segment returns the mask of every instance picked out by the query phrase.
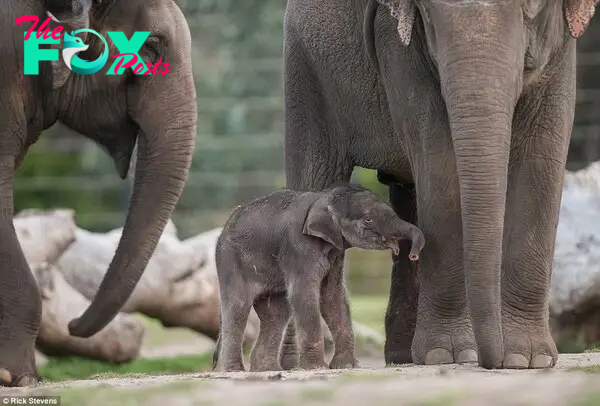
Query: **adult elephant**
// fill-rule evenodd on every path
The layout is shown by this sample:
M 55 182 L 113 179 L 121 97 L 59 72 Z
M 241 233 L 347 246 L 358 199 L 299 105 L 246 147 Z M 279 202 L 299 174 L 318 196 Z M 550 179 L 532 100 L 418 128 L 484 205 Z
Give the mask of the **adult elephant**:
M 0 18 L 5 31 L 0 47 L 3 63 L 0 68 L 0 197 L 0 287 L 0 379 L 4 385 L 22 386 L 35 384 L 38 379 L 34 359 L 34 344 L 40 325 L 41 305 L 38 289 L 20 247 L 12 224 L 14 171 L 30 146 L 36 141 L 41 131 L 58 121 L 97 142 L 113 158 L 120 176 L 126 178 L 136 140 L 138 148 L 134 187 L 122 237 L 105 277 L 93 301 L 83 315 L 69 324 L 69 331 L 73 336 L 88 337 L 98 332 L 111 321 L 128 298 L 142 274 L 181 193 L 190 168 L 196 133 L 197 107 L 191 64 L 191 38 L 185 18 L 173 0 L 128 0 L 18 1 L 7 4 Z M 110 56 L 119 53 L 105 31 L 123 31 L 128 39 L 137 31 L 152 31 L 139 53 L 146 64 L 161 60 L 169 64 L 167 74 L 134 75 L 131 68 L 121 75 L 106 75 L 114 59 L 110 58 L 102 70 L 95 74 L 83 75 L 72 72 L 62 60 L 56 63 L 41 62 L 39 75 L 23 75 L 23 34 L 30 29 L 31 23 L 15 24 L 16 17 L 36 14 L 42 23 L 47 17 L 47 8 L 61 22 L 50 25 L 63 25 L 67 31 L 88 27 L 103 35 L 107 40 Z M 90 47 L 79 55 L 83 60 L 96 60 L 104 50 L 104 44 L 93 34 L 84 39 Z
M 339 180 L 349 180 L 354 166 L 378 169 L 380 178 L 391 185 L 391 201 L 401 217 L 418 222 L 427 242 L 418 265 L 418 283 L 413 280 L 404 253 L 395 258 L 386 321 L 386 363 L 430 364 L 477 362 L 484 368 L 553 368 L 558 352 L 549 332 L 547 307 L 555 238 L 565 165 L 575 106 L 575 39 L 583 33 L 594 12 L 594 0 L 382 0 L 379 6 L 372 0 L 340 0 L 325 6 L 317 0 L 288 0 L 284 23 L 286 158 L 287 187 L 321 189 Z

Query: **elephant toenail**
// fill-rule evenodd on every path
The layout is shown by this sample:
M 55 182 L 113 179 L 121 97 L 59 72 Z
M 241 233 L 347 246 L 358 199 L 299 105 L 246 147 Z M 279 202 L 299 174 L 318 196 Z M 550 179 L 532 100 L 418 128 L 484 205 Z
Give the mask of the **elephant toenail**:
M 0 384 L 6 385 L 10 385 L 12 381 L 12 376 L 10 372 L 6 369 L 2 368 L 0 368 Z
M 477 363 L 478 361 L 478 355 L 476 351 L 472 349 L 467 349 L 462 351 L 461 351 L 456 358 L 456 362 L 460 364 L 465 363 Z
M 525 356 L 521 354 L 511 354 L 506 356 L 503 363 L 504 368 L 515 369 L 524 369 L 529 367 L 529 362 Z
M 550 368 L 554 366 L 554 358 L 548 355 L 538 355 L 533 358 L 531 365 L 532 368 Z
M 16 386 L 23 387 L 33 387 L 38 385 L 38 381 L 35 377 L 26 375 L 21 378 L 17 381 Z
M 436 348 L 428 353 L 425 360 L 425 365 L 431 365 L 448 364 L 455 363 L 451 352 L 445 349 L 440 348 Z

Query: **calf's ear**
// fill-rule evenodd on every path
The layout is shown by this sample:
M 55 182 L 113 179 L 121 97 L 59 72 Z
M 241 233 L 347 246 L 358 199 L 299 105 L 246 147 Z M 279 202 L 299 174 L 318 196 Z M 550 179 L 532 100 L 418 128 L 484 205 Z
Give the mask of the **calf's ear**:
M 340 229 L 335 223 L 326 203 L 317 201 L 310 207 L 305 220 L 303 228 L 303 234 L 320 238 L 336 247 L 338 249 L 343 249 L 343 238 Z
M 600 0 L 563 0 L 563 11 L 569 33 L 574 38 L 579 38 L 585 31 L 590 22 L 591 19 L 594 15 L 596 6 L 600 1 Z

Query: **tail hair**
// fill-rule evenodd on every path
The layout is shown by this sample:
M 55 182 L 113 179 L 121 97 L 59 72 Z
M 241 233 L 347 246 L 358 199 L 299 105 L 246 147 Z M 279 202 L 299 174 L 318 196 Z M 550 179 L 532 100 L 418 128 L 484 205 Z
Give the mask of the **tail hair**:
M 215 370 L 218 363 L 219 355 L 220 355 L 221 343 L 221 329 L 222 331 L 221 324 L 221 317 L 219 313 L 219 331 L 217 337 L 215 348 L 213 354 L 212 364 L 212 368 L 213 372 Z

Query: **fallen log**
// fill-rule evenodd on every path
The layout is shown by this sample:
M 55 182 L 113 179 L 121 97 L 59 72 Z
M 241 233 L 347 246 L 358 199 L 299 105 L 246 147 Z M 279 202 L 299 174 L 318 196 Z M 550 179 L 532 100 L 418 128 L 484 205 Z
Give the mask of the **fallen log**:
M 600 343 L 600 162 L 596 162 L 579 171 L 565 173 L 563 194 L 557 233 L 551 291 L 549 303 L 550 323 L 554 339 L 560 343 Z
M 25 256 L 36 280 L 42 300 L 42 317 L 40 329 L 36 344 L 37 349 L 46 355 L 76 355 L 112 363 L 126 362 L 135 359 L 140 352 L 144 330 L 143 324 L 131 315 L 121 313 L 99 333 L 89 338 L 70 337 L 67 327 L 69 321 L 81 315 L 91 302 L 66 282 L 53 265 L 68 247 L 74 242 L 76 228 L 73 210 L 59 209 L 50 211 L 32 210 L 22 211 L 15 216 L 14 226 Z
M 186 327 L 216 340 L 219 328 L 219 293 L 214 256 L 214 248 L 221 229 L 217 228 L 183 241 L 178 240 L 175 227 L 171 221 L 162 235 L 142 277 L 136 286 L 131 296 L 122 309 L 123 312 L 139 312 L 159 320 L 166 327 Z M 122 230 L 116 229 L 104 234 L 91 232 L 77 228 L 76 239 L 58 260 L 57 266 L 67 282 L 73 286 L 83 295 L 89 299 L 93 298 L 115 252 Z M 259 323 L 257 315 L 253 311 L 246 330 L 246 340 L 253 340 L 257 337 Z

